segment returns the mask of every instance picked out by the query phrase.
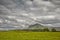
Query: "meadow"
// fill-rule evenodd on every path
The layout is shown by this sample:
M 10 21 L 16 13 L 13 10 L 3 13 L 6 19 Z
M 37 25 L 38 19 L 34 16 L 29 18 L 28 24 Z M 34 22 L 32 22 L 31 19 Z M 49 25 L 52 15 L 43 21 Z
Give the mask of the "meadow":
M 60 32 L 31 32 L 19 31 L 3 31 L 5 32 L 0 32 L 0 40 L 60 40 Z

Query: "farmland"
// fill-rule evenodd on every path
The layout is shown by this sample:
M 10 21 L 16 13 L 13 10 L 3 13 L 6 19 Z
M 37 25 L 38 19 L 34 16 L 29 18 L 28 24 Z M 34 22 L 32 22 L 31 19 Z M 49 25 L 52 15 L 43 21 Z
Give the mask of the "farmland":
M 32 32 L 20 31 L 3 31 L 5 32 L 0 32 L 0 40 L 60 40 L 60 32 Z

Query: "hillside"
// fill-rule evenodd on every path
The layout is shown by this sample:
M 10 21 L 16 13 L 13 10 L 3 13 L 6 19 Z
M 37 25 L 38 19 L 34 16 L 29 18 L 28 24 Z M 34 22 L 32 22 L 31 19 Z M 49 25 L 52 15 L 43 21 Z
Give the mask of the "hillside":
M 52 30 L 53 28 L 57 30 L 55 31 L 60 31 L 60 27 L 54 27 L 44 26 L 40 24 L 33 24 L 35 25 L 31 25 L 27 28 L 30 29 L 41 29 L 48 28 L 51 32 L 51 28 Z
M 45 27 L 43 25 L 39 24 L 33 24 L 35 25 L 31 25 L 30 24 L 29 29 L 39 29 Z

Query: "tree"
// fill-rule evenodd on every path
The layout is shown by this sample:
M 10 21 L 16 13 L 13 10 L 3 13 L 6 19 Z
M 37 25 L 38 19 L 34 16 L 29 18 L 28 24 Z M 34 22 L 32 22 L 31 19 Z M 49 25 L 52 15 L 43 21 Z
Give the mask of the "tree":
M 43 31 L 47 31 L 48 33 L 49 29 L 48 28 L 44 28 Z
M 51 29 L 52 32 L 56 32 L 56 29 L 54 28 Z

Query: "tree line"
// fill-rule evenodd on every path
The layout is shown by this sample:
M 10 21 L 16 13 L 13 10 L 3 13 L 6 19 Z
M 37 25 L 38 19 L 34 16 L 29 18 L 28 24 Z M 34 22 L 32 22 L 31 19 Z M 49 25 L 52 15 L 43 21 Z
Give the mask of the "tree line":
M 47 28 L 43 28 L 45 29 L 25 29 L 22 31 L 28 31 L 39 32 L 57 32 L 55 28 L 52 28 L 51 30 Z

